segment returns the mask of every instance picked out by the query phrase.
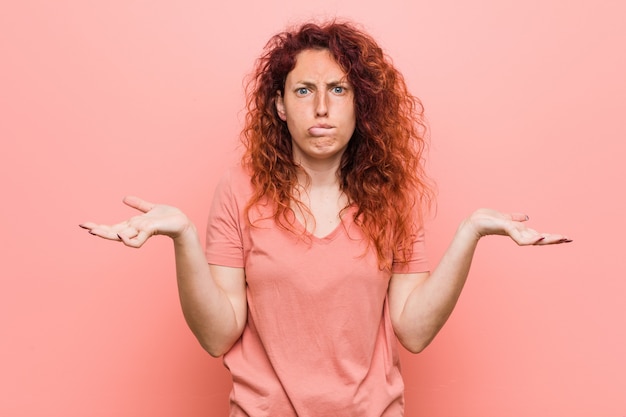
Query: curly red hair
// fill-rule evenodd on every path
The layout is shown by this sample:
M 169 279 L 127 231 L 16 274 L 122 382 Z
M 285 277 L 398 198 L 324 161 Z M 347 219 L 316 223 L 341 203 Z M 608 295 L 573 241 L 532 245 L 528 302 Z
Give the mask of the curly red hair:
M 350 23 L 332 21 L 321 25 L 310 23 L 275 35 L 268 42 L 247 85 L 247 116 L 241 138 L 246 148 L 242 163 L 250 170 L 254 193 L 246 208 L 247 213 L 256 204 L 269 201 L 273 204 L 275 221 L 282 227 L 294 231 L 292 202 L 307 211 L 295 195 L 298 167 L 292 156 L 292 143 L 286 123 L 279 118 L 275 103 L 278 91 L 282 95 L 287 74 L 294 68 L 298 54 L 305 49 L 327 49 L 347 75 L 348 80 L 354 89 L 356 128 L 343 155 L 338 175 L 342 191 L 357 208 L 355 220 L 374 246 L 381 268 L 390 268 L 393 259 L 407 260 L 425 207 L 429 206 L 433 193 L 424 170 L 423 156 L 426 145 L 425 135 L 426 129 L 421 101 L 409 93 L 404 79 L 372 37 Z

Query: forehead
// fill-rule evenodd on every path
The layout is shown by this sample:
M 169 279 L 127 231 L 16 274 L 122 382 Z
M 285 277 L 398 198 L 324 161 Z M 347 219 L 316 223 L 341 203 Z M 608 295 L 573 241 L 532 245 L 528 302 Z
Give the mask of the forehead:
M 294 68 L 287 74 L 287 81 L 296 82 L 305 80 L 310 81 L 320 80 L 329 81 L 329 80 L 338 81 L 345 79 L 346 75 L 344 71 L 327 49 L 306 49 L 296 55 L 296 62 Z

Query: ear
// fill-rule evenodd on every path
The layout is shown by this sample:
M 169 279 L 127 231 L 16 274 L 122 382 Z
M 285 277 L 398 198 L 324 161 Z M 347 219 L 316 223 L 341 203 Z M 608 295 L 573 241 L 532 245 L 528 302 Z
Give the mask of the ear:
M 286 115 L 284 103 L 284 100 L 280 91 L 277 91 L 276 96 L 275 102 L 276 108 L 278 115 L 281 120 L 286 121 Z

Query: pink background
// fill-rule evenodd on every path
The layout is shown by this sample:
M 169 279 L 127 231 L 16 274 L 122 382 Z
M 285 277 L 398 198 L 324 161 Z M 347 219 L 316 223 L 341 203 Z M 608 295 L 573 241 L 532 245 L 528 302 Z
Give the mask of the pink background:
M 225 416 L 230 380 L 223 365 L 203 352 L 184 324 L 176 293 L 171 242 L 157 238 L 138 251 L 93 238 L 76 225 L 87 220 L 114 222 L 133 214 L 119 202 L 125 193 L 179 206 L 203 229 L 215 181 L 239 154 L 237 138 L 243 115 L 242 81 L 268 37 L 286 25 L 312 17 L 345 16 L 360 22 L 380 41 L 425 104 L 432 131 L 429 168 L 439 185 L 438 216 L 428 223 L 428 245 L 435 264 L 461 219 L 479 206 L 527 212 L 538 229 L 569 234 L 574 244 L 544 248 L 518 248 L 505 238 L 487 238 L 481 243 L 467 287 L 452 318 L 434 343 L 420 355 L 403 354 L 408 417 L 626 416 L 626 269 L 624 262 L 624 222 L 626 63 L 626 11 L 621 0 L 437 1 L 357 0 L 302 2 L 277 1 L 137 1 L 22 0 L 4 3 L 0 12 L 0 117 L 2 202 L 2 275 L 0 283 L 0 416 Z

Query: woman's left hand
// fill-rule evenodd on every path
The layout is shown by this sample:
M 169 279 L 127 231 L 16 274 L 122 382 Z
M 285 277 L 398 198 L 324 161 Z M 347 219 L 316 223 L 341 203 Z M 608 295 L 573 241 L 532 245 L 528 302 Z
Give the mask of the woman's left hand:
M 533 245 L 544 245 L 568 243 L 573 241 L 562 234 L 541 233 L 531 228 L 527 227 L 525 223 L 528 219 L 527 214 L 517 213 L 510 213 L 508 214 L 489 209 L 479 209 L 473 213 L 470 217 L 465 220 L 464 224 L 472 228 L 477 238 L 489 235 L 503 235 L 508 236 L 520 246 Z

